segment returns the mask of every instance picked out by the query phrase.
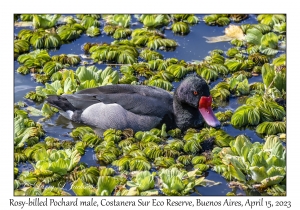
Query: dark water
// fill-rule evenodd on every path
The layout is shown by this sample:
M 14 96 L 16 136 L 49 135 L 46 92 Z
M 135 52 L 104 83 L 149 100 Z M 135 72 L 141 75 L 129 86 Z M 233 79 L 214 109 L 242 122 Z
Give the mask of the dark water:
M 210 37 L 223 35 L 225 27 L 211 26 L 207 25 L 202 21 L 191 27 L 191 32 L 186 36 L 174 35 L 171 30 L 165 30 L 164 32 L 167 38 L 176 40 L 179 46 L 177 46 L 175 51 L 158 51 L 163 55 L 165 59 L 174 57 L 181 60 L 188 62 L 195 60 L 202 60 L 207 56 L 211 50 L 218 49 L 225 51 L 229 48 L 234 47 L 228 42 L 210 43 L 206 43 L 204 36 Z M 24 101 L 29 105 L 39 108 L 43 105 L 38 105 L 24 98 L 25 94 L 30 91 L 35 90 L 35 86 L 43 86 L 43 84 L 35 82 L 32 78 L 30 74 L 26 75 L 22 75 L 16 72 L 17 68 L 19 67 L 19 63 L 15 60 L 14 65 L 14 102 Z M 63 117 L 55 114 L 52 118 L 42 123 L 47 135 L 64 140 L 73 140 L 68 134 L 74 128 L 78 126 L 78 124 L 71 122 Z M 106 36 L 102 30 L 103 34 L 98 37 L 91 38 L 86 35 L 83 35 L 78 39 L 68 44 L 64 44 L 57 50 L 53 50 L 49 51 L 50 56 L 61 54 L 83 54 L 82 46 L 87 42 L 105 42 L 109 43 L 115 40 L 112 37 Z M 232 190 L 225 179 L 215 172 L 211 170 L 208 170 L 206 178 L 222 184 L 210 187 L 197 187 L 197 189 L 201 195 L 225 195 Z M 230 125 L 222 127 L 229 135 L 236 136 L 242 134 L 246 135 L 250 138 L 252 142 L 264 142 L 261 138 L 256 135 L 255 130 L 247 129 L 241 130 L 237 129 Z M 93 149 L 87 148 L 80 161 L 85 163 L 89 166 L 98 166 L 99 164 L 95 156 Z M 234 110 L 241 105 L 236 98 L 231 98 L 227 106 L 218 108 L 215 112 L 229 110 L 227 109 Z M 250 17 L 240 23 L 233 23 L 237 25 L 251 23 L 249 24 L 257 23 L 254 15 L 250 15 Z M 19 165 L 19 170 L 32 170 L 31 164 L 28 163 Z M 249 79 L 249 83 L 261 81 L 261 76 Z M 70 183 L 67 183 L 64 188 L 66 191 L 70 193 Z M 23 28 L 19 28 L 15 27 L 14 29 L 15 36 Z M 222 79 L 220 79 L 210 84 L 211 88 L 218 83 Z M 141 28 L 143 24 L 139 23 L 131 28 Z M 96 65 L 97 68 L 104 69 L 106 65 Z M 179 84 L 174 82 L 173 84 L 176 88 Z M 137 20 L 133 17 L 132 22 L 137 22 Z M 203 19 L 204 15 L 199 15 L 197 16 Z M 103 30 L 103 23 L 100 29 Z M 77 67 L 68 69 L 77 69 Z M 243 192 L 237 192 L 243 194 Z

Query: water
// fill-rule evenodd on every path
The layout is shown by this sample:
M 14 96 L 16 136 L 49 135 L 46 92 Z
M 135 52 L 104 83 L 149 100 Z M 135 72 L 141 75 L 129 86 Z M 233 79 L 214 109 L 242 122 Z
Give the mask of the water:
M 174 57 L 175 58 L 189 62 L 196 60 L 202 60 L 207 56 L 211 50 L 218 49 L 223 50 L 225 53 L 228 48 L 234 47 L 228 42 L 212 43 L 206 43 L 204 36 L 210 37 L 223 35 L 226 27 L 208 26 L 202 20 L 201 22 L 191 27 L 190 33 L 186 36 L 174 35 L 171 30 L 165 30 L 164 33 L 166 38 L 173 39 L 179 44 L 174 51 L 167 51 L 157 50 L 163 55 L 165 59 Z M 16 70 L 20 65 L 16 60 L 14 63 L 14 102 L 23 101 L 30 105 L 41 109 L 41 105 L 38 105 L 24 98 L 25 94 L 34 90 L 36 86 L 43 86 L 43 84 L 35 82 L 32 78 L 30 74 L 26 75 L 19 74 Z M 72 130 L 79 125 L 66 119 L 58 114 L 55 114 L 52 118 L 44 122 L 43 125 L 47 136 L 51 136 L 63 140 L 72 140 L 69 134 Z M 100 43 L 103 42 L 110 43 L 115 40 L 111 37 L 105 35 L 103 31 L 103 22 L 100 27 L 102 34 L 98 37 L 93 38 L 83 35 L 78 39 L 68 44 L 64 44 L 57 50 L 50 50 L 49 52 L 50 56 L 62 54 L 83 54 L 82 46 L 87 42 L 96 42 Z M 207 172 L 207 179 L 217 182 L 221 182 L 221 184 L 210 187 L 197 187 L 198 192 L 203 195 L 225 195 L 233 190 L 228 185 L 227 181 L 217 173 L 211 170 Z M 255 130 L 247 129 L 241 130 L 237 129 L 230 125 L 222 127 L 228 134 L 235 136 L 243 134 L 249 137 L 252 142 L 264 142 L 260 137 L 256 135 Z M 84 155 L 81 158 L 81 162 L 85 163 L 89 166 L 100 166 L 96 158 L 93 149 L 87 148 Z M 216 111 L 224 111 L 229 109 L 234 110 L 240 105 L 237 98 L 230 98 L 229 103 L 222 107 L 219 107 Z M 233 23 L 237 25 L 251 23 L 249 24 L 257 23 L 254 15 L 250 15 L 249 18 L 239 23 Z M 31 164 L 26 163 L 18 165 L 19 171 L 28 170 L 32 170 Z M 262 81 L 261 76 L 249 78 L 249 83 Z M 223 79 L 220 78 L 210 84 L 211 88 Z M 15 36 L 23 28 L 19 28 L 15 27 L 14 29 Z M 143 24 L 139 23 L 130 28 L 141 28 Z M 107 66 L 102 64 L 103 65 L 96 64 L 97 68 L 103 69 Z M 70 189 L 70 183 L 67 183 L 64 187 L 65 190 Z M 175 89 L 179 84 L 179 82 L 174 82 Z M 203 19 L 204 15 L 196 15 L 201 19 Z M 132 22 L 137 22 L 136 18 L 133 18 Z M 73 194 L 71 190 L 66 191 Z M 238 193 L 244 194 L 241 190 Z M 78 67 L 70 68 L 74 70 Z

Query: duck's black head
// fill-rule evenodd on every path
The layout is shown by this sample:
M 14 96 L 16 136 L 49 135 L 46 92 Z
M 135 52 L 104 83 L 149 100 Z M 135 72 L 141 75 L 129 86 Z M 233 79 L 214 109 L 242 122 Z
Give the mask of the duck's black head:
M 174 95 L 174 99 L 180 104 L 182 109 L 185 109 L 191 113 L 195 112 L 197 113 L 193 115 L 199 114 L 199 112 L 208 125 L 215 127 L 219 126 L 220 122 L 216 118 L 211 108 L 212 98 L 211 99 L 209 88 L 205 80 L 199 76 L 195 75 L 191 75 L 184 79 L 176 90 Z M 188 118 L 191 116 L 181 116 L 184 118 Z M 179 113 L 184 111 L 186 110 L 180 110 Z

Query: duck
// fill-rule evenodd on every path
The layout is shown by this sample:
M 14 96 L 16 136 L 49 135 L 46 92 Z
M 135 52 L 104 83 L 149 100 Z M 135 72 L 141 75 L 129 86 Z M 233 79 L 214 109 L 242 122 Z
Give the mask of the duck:
M 205 80 L 200 76 L 193 74 L 186 77 L 175 90 L 174 94 L 158 87 L 142 85 L 118 84 L 102 86 L 81 90 L 73 94 L 53 95 L 49 95 L 46 100 L 50 105 L 57 108 L 62 116 L 72 121 L 94 127 L 103 131 L 111 128 L 119 130 L 130 129 L 134 131 L 148 131 L 154 128 L 158 128 L 165 124 L 168 130 L 178 128 L 184 131 L 190 128 L 199 128 L 203 127 L 205 123 L 212 127 L 220 127 L 220 123 L 214 114 L 211 106 L 212 102 L 212 98 L 210 94 L 209 87 Z

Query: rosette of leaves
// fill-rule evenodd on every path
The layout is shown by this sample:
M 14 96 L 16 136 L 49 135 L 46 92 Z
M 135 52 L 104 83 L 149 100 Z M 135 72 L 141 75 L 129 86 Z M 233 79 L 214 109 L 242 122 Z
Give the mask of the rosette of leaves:
M 208 145 L 211 141 L 212 140 L 214 140 L 214 143 L 221 147 L 223 147 L 228 146 L 233 139 L 233 137 L 231 136 L 223 130 L 221 129 L 210 128 L 212 127 L 208 128 L 204 128 L 200 131 L 199 135 L 196 135 L 198 139 L 199 138 L 203 140 L 201 141 L 204 141 L 202 145 L 205 146 L 205 142 L 208 141 Z
M 225 101 L 229 100 L 230 92 L 230 87 L 228 83 L 226 82 L 219 82 L 218 84 L 214 86 L 215 87 L 210 90 L 210 91 L 212 98 L 217 101 Z
M 128 28 L 130 25 L 131 19 L 131 15 L 127 14 L 116 14 L 112 15 L 107 15 L 102 18 L 106 21 L 107 26 L 108 25 L 117 26 L 121 26 L 125 28 Z
M 24 21 L 32 21 L 33 19 L 33 15 L 31 14 L 21 14 L 20 17 L 21 20 Z
M 48 83 L 45 84 L 45 87 L 39 86 L 36 87 L 36 95 L 44 98 L 48 96 L 46 95 L 60 95 L 64 93 L 67 94 L 71 94 L 75 92 L 77 85 L 77 83 L 75 79 L 75 75 L 73 71 L 71 70 L 65 70 L 67 71 L 63 71 L 62 76 L 63 77 L 61 81 L 60 80 L 56 80 L 50 84 Z
M 278 122 L 264 122 L 258 125 L 256 129 L 256 132 L 260 134 L 273 135 L 280 133 L 286 133 L 286 123 L 285 121 L 281 122 L 280 121 Z
M 271 65 L 267 63 L 263 65 L 262 70 L 262 76 L 264 84 L 266 89 L 269 88 L 274 88 L 274 87 L 281 92 L 284 91 L 286 91 L 286 71 L 285 67 L 283 68 L 276 66 L 275 68 L 274 65 Z M 279 63 L 277 59 L 275 62 Z
M 273 27 L 273 31 L 277 32 L 281 34 L 285 34 L 286 32 L 286 22 L 281 22 L 283 23 L 275 23 Z
M 155 174 L 153 172 L 152 174 L 148 171 L 141 171 L 134 177 L 133 177 L 131 181 L 127 181 L 127 185 L 132 188 L 134 187 L 137 188 L 138 191 L 140 195 L 144 195 L 156 193 L 158 194 L 157 190 L 154 190 L 155 182 L 154 178 Z
M 61 45 L 62 44 L 60 36 L 57 35 L 56 32 L 47 32 L 43 29 L 39 29 L 33 33 L 31 38 L 30 39 L 30 43 L 34 48 L 39 49 L 46 49 L 59 48 Z
M 14 58 L 16 58 L 21 54 L 28 52 L 29 52 L 30 46 L 29 42 L 25 40 L 14 40 Z
M 18 62 L 24 65 L 25 67 L 30 68 L 40 68 L 47 62 L 51 60 L 51 58 L 46 50 L 35 50 L 27 54 L 23 54 L 18 57 Z
M 113 141 L 107 142 L 108 141 L 103 141 L 97 146 L 96 146 L 94 150 L 96 154 L 97 159 L 103 163 L 103 165 L 111 164 L 113 161 L 117 160 L 117 158 L 121 153 L 122 152 L 118 149 Z
M 41 124 L 35 122 L 29 118 L 27 112 L 23 110 L 17 109 L 14 112 L 14 142 L 15 148 L 20 148 L 25 146 L 25 144 L 31 146 L 37 143 L 42 136 L 44 135 L 44 131 Z
M 140 52 L 140 57 L 146 61 L 154 60 L 159 59 L 163 59 L 163 56 L 158 52 L 147 49 L 145 49 Z
M 250 93 L 250 89 L 249 85 L 248 80 L 243 74 L 238 75 L 240 76 L 230 78 L 228 81 L 228 83 L 230 87 L 230 91 L 236 95 L 238 96 L 243 95 L 248 95 Z
M 119 171 L 140 171 L 150 170 L 151 169 L 151 165 L 149 161 L 148 161 L 146 157 L 140 156 L 133 157 L 129 155 L 125 156 L 124 156 L 119 159 L 112 162 L 112 165 L 119 167 Z
M 118 184 L 118 180 L 116 178 L 108 176 L 99 176 L 97 183 L 97 188 L 96 188 L 92 185 L 85 182 L 81 179 L 79 178 L 72 184 L 71 188 L 76 195 L 79 196 L 90 196 L 94 195 L 105 196 L 109 196 L 113 193 L 112 192 Z
M 51 28 L 56 25 L 56 23 L 61 16 L 60 14 L 51 15 L 45 14 L 47 15 L 32 15 L 32 20 L 34 28 L 41 28 L 46 29 Z
M 76 91 L 82 90 L 88 88 L 92 88 L 94 87 L 118 83 L 119 77 L 119 76 L 118 72 L 113 70 L 111 67 L 107 67 L 103 70 L 98 70 L 95 66 L 91 66 L 87 67 L 82 66 L 77 68 L 76 72 L 76 76 L 78 77 L 80 84 L 77 88 Z
M 190 31 L 189 26 L 186 22 L 178 21 L 180 22 L 176 22 L 172 24 L 171 29 L 173 32 L 178 34 L 185 35 L 189 33 Z
M 88 16 L 89 17 L 93 17 L 93 18 L 98 20 L 99 19 L 101 18 L 101 14 L 76 14 L 76 17 L 81 20 L 85 17 Z
M 99 28 L 100 24 L 101 23 L 97 20 L 98 19 L 92 16 L 84 16 L 81 20 L 80 24 L 86 29 L 84 30 L 87 30 L 92 27 L 97 28 Z
M 132 33 L 132 37 L 131 42 L 136 45 L 142 47 L 146 46 L 150 49 L 155 49 L 153 50 L 162 49 L 167 49 L 165 50 L 171 49 L 176 47 L 177 45 L 176 41 L 171 39 L 166 39 L 163 34 L 158 33 L 160 32 L 155 31 L 151 31 L 144 29 L 135 29 Z
M 139 63 L 135 63 L 131 65 L 125 65 L 121 66 L 120 71 L 122 74 L 126 74 L 142 76 L 148 78 L 154 75 L 154 74 L 149 67 L 148 63 L 140 62 Z
M 82 181 L 88 184 L 95 185 L 97 184 L 99 176 L 100 176 L 99 169 L 97 167 L 93 167 L 92 165 L 92 167 L 81 169 L 83 170 L 77 171 L 76 172 L 76 177 L 80 178 Z
M 250 54 L 248 58 L 248 59 L 253 61 L 256 65 L 262 66 L 264 64 L 269 62 L 269 60 L 267 56 L 260 53 L 252 53 L 254 54 Z
M 187 22 L 189 24 L 195 24 L 199 22 L 199 18 L 193 14 L 172 14 L 171 17 L 176 21 L 180 21 Z
M 69 24 L 63 25 L 57 28 L 57 33 L 60 37 L 62 41 L 66 41 L 65 42 L 74 40 L 80 37 L 82 33 L 86 30 L 83 26 L 78 23 L 73 23 Z
M 174 163 L 176 163 L 174 158 L 170 157 L 158 157 L 156 158 L 155 158 L 154 162 L 155 163 L 153 164 L 159 168 L 169 168 L 174 165 L 176 164 Z
M 157 87 L 170 91 L 174 88 L 173 87 L 172 83 L 169 82 L 169 81 L 159 78 L 153 77 L 148 80 L 146 84 L 150 86 L 154 86 Z
M 47 184 L 60 179 L 69 172 L 72 171 L 80 160 L 81 157 L 79 153 L 76 149 L 74 150 L 70 149 L 60 150 L 53 149 L 51 150 L 47 150 L 43 148 L 40 149 L 35 151 L 33 155 L 33 159 L 37 162 L 33 165 L 35 169 L 34 172 L 42 181 L 43 182 Z
M 247 98 L 246 104 L 241 106 L 237 108 L 233 115 L 231 119 L 231 124 L 234 126 L 239 127 L 243 127 L 249 125 L 257 125 L 262 122 L 269 121 L 267 122 L 281 121 L 286 115 L 286 113 L 283 107 L 279 105 L 275 102 L 273 100 L 264 98 L 260 96 L 255 96 L 248 99 Z
M 226 53 L 227 56 L 231 58 L 235 56 L 236 54 L 240 53 L 239 48 L 229 48 Z
M 59 54 L 61 55 L 56 55 L 52 56 L 52 60 L 58 62 L 59 62 L 64 65 L 69 64 L 67 65 L 75 66 L 80 63 L 81 60 L 79 56 L 74 54 Z
M 254 28 L 258 30 L 263 34 L 265 34 L 271 32 L 272 28 L 269 26 L 265 24 L 243 24 L 242 23 L 241 28 L 245 34 L 248 31 L 246 30 L 252 29 Z
M 276 55 L 278 52 L 278 37 L 275 33 L 271 32 L 267 33 L 263 35 L 263 33 L 257 29 L 256 28 L 252 28 L 247 30 L 245 38 L 248 44 L 250 44 L 258 47 L 260 53 L 267 55 Z
M 224 112 L 218 112 L 215 114 L 218 120 L 222 122 L 230 121 L 231 117 L 232 117 L 233 113 L 231 110 L 227 110 Z
M 191 164 L 192 162 L 192 155 L 182 155 L 178 157 L 177 160 L 178 162 L 186 166 Z
M 229 16 L 231 20 L 233 20 L 235 22 L 241 22 L 243 20 L 247 19 L 249 15 L 247 14 L 230 14 L 230 16 Z
M 90 26 L 92 27 L 87 28 L 86 32 L 87 36 L 94 37 L 99 36 L 101 33 L 99 28 L 94 26 Z
M 199 185 L 203 181 L 204 177 L 200 178 L 196 178 L 196 176 L 194 172 L 190 173 L 184 171 L 180 171 L 180 170 L 176 168 L 171 168 L 173 169 L 161 169 L 159 172 L 159 176 L 161 179 L 161 185 L 162 191 L 165 195 L 172 196 L 181 196 L 189 194 L 194 188 L 195 186 Z
M 137 62 L 138 55 L 138 51 L 132 46 L 119 44 L 115 43 L 110 45 L 106 44 L 101 44 L 94 46 L 93 46 L 89 49 L 89 53 L 91 53 L 91 57 L 95 62 L 102 61 L 110 61 L 122 64 L 132 64 L 136 62 Z
M 278 137 L 274 136 L 267 137 L 265 144 L 260 144 L 256 142 L 252 144 L 248 138 L 240 134 L 235 140 L 230 143 L 230 147 L 214 151 L 217 155 L 213 158 L 220 158 L 222 162 L 214 167 L 214 170 L 221 174 L 227 179 L 233 180 L 234 179 L 240 182 L 252 184 L 257 190 L 263 191 L 270 186 L 283 184 L 284 179 L 286 175 L 286 151 Z M 257 185 L 253 185 L 253 184 L 257 183 Z
M 252 60 L 241 58 L 237 58 L 235 57 L 231 59 L 227 59 L 224 64 L 231 73 L 233 73 L 242 70 L 252 69 L 255 65 L 255 64 Z
M 43 71 L 45 74 L 46 75 L 50 77 L 56 72 L 57 72 L 63 69 L 63 65 L 59 62 L 54 61 L 50 61 L 46 63 L 45 63 L 43 67 Z
M 81 141 L 90 147 L 93 148 L 98 145 L 102 142 L 102 140 L 99 136 L 95 134 L 94 130 L 89 127 L 85 126 L 86 127 L 79 127 L 71 131 L 70 136 L 74 138 L 74 140 L 79 140 Z
M 258 22 L 260 22 L 262 24 L 268 25 L 272 27 L 273 26 L 278 23 L 282 23 L 286 22 L 286 15 L 282 14 L 260 14 L 262 15 L 258 15 L 257 18 Z
M 204 16 L 203 21 L 204 19 L 204 22 L 208 25 L 213 25 L 224 26 L 229 25 L 230 22 L 229 15 L 223 14 L 211 14 L 213 15 L 208 15 Z
M 182 79 L 185 75 L 189 73 L 189 69 L 185 67 L 185 65 L 180 63 L 178 64 L 172 64 L 167 67 L 166 71 L 171 73 L 175 78 L 179 80 L 180 79 Z
M 170 20 L 170 16 L 166 14 L 144 14 L 140 16 L 139 15 L 138 20 L 143 23 L 144 27 L 145 27 L 149 29 L 159 28 L 165 26 L 169 24 Z

